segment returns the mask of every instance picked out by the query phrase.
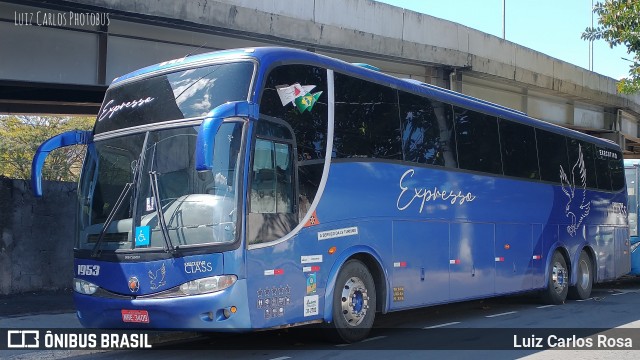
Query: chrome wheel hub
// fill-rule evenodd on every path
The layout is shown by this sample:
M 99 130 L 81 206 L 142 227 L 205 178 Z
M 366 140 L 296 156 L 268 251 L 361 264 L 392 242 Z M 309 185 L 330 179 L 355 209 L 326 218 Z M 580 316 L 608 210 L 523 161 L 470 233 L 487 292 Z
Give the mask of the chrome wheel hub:
M 364 319 L 369 308 L 369 300 L 368 291 L 360 278 L 356 277 L 350 277 L 342 288 L 341 298 L 342 316 L 349 325 L 356 326 L 360 324 Z
M 567 285 L 568 276 L 566 268 L 558 262 L 556 262 L 553 267 L 552 276 L 553 287 L 556 293 L 561 294 Z

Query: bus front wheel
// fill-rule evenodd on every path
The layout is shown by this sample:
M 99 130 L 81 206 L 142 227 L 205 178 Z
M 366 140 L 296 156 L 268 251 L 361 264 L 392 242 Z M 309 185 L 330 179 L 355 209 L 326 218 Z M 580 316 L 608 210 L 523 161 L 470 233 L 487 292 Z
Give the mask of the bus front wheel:
M 576 285 L 569 288 L 568 296 L 570 299 L 583 300 L 588 299 L 592 290 L 593 280 L 592 264 L 589 255 L 583 250 L 578 261 L 577 272 L 577 281 Z
M 333 335 L 334 340 L 350 343 L 363 340 L 369 333 L 374 321 L 376 308 L 376 293 L 373 278 L 366 266 L 359 260 L 352 259 L 346 262 L 340 271 L 337 278 L 333 296 Z
M 567 296 L 568 290 L 568 270 L 566 262 L 564 258 L 560 253 L 556 251 L 553 256 L 548 272 L 547 286 L 542 294 L 543 302 L 556 305 L 563 304 Z

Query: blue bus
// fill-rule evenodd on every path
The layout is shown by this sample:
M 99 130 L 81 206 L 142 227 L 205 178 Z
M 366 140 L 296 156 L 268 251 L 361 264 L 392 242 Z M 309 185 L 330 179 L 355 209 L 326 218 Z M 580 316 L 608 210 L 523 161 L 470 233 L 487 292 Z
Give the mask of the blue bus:
M 57 147 L 86 143 L 87 153 L 79 183 L 75 259 L 74 298 L 80 322 L 87 327 L 118 328 L 159 328 L 237 331 L 325 323 L 342 342 L 359 341 L 367 336 L 377 314 L 432 305 L 537 290 L 546 303 L 561 304 L 566 298 L 587 299 L 594 283 L 616 278 L 630 271 L 625 179 L 621 149 L 616 144 L 528 117 L 523 113 L 430 85 L 388 76 L 374 69 L 299 50 L 283 48 L 251 48 L 190 56 L 144 68 L 114 80 L 108 89 L 93 130 L 66 132 L 43 143 L 33 160 L 33 186 L 36 196 L 41 196 L 41 170 L 46 154 Z
M 628 217 L 630 237 L 631 267 L 630 275 L 640 275 L 640 251 L 637 250 L 640 245 L 640 239 L 638 236 L 638 199 L 637 197 L 639 188 L 638 186 L 639 176 L 640 160 L 634 159 L 627 160 L 624 160 L 628 199 Z

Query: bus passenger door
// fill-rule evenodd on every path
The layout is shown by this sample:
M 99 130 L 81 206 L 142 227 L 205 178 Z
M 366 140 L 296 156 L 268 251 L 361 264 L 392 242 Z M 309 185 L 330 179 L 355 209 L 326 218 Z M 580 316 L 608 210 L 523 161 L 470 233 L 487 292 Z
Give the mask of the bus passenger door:
M 450 276 L 450 292 L 452 300 L 457 300 L 480 297 L 494 294 L 495 286 L 494 241 L 494 224 L 482 223 L 450 223 L 450 258 L 449 262 Z

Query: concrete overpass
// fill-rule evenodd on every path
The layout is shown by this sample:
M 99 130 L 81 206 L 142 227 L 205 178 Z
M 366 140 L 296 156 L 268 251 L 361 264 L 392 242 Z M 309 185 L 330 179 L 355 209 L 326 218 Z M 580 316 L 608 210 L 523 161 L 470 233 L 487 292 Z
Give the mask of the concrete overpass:
M 0 0 L 0 113 L 59 113 L 96 114 L 106 88 L 113 78 L 140 67 L 190 54 L 228 48 L 269 45 L 281 45 L 301 48 L 354 62 L 367 62 L 397 76 L 413 78 L 475 96 L 523 111 L 534 117 L 613 140 L 621 144 L 630 156 L 640 152 L 638 121 L 640 117 L 640 97 L 617 94 L 615 80 L 465 26 L 426 15 L 369 0 L 272 0 L 268 1 L 232 0 L 173 1 L 169 0 L 34 0 L 20 1 Z

